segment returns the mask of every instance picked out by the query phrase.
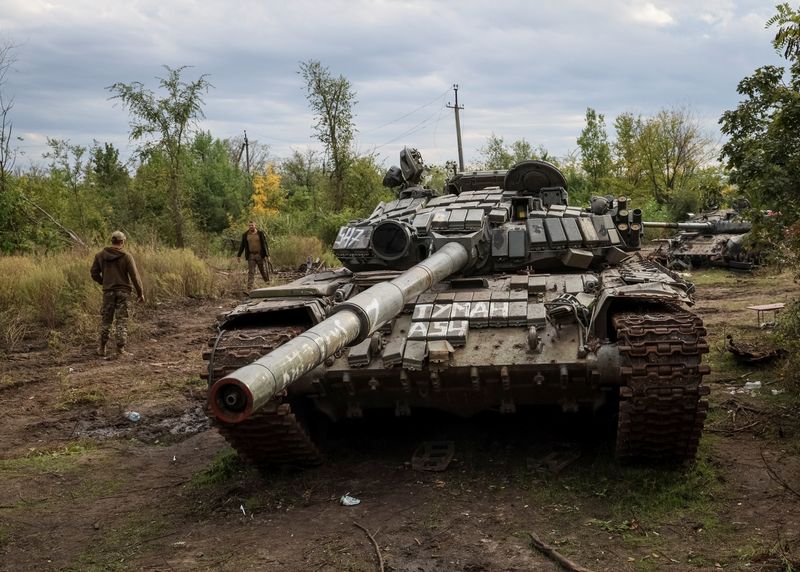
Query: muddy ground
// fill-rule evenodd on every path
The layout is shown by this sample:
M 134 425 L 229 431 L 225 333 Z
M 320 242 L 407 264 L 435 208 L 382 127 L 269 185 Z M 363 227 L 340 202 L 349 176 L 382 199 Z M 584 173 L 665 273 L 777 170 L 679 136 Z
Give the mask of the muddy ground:
M 423 416 L 400 423 L 380 418 L 335 427 L 329 438 L 326 465 L 307 471 L 284 469 L 262 474 L 241 463 L 207 421 L 204 411 L 205 386 L 198 375 L 203 365 L 200 355 L 215 315 L 235 300 L 191 301 L 136 312 L 132 360 L 101 360 L 92 354 L 93 347 L 74 347 L 52 334 L 33 332 L 0 362 L 0 570 L 379 570 L 378 550 L 387 570 L 559 570 L 558 566 L 531 546 L 531 532 L 567 557 L 591 570 L 793 570 L 800 561 L 800 445 L 797 407 L 788 399 L 779 367 L 742 368 L 723 349 L 726 334 L 738 340 L 763 341 L 768 337 L 746 305 L 796 298 L 800 290 L 788 274 L 739 275 L 717 270 L 696 273 L 698 309 L 709 327 L 712 407 L 696 464 L 676 470 L 615 464 L 612 453 L 613 428 L 605 419 L 535 410 L 512 417 L 483 417 L 470 422 Z M 422 441 L 445 438 L 455 441 L 456 457 L 445 472 L 416 472 L 410 466 L 411 453 Z M 540 463 L 549 453 L 571 462 L 559 470 Z M 359 506 L 342 507 L 337 500 L 346 492 L 362 500 Z M 124 416 L 129 410 L 141 414 L 135 424 Z M 759 389 L 747 390 L 744 383 L 761 381 Z M 360 525 L 376 539 L 377 549 Z

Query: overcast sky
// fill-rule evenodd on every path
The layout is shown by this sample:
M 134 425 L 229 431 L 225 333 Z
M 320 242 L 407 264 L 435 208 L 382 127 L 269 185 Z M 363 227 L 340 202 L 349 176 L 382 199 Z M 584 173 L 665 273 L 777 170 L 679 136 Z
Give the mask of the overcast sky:
M 104 88 L 116 82 L 141 81 L 154 90 L 163 66 L 194 66 L 184 73 L 188 81 L 207 73 L 214 88 L 206 95 L 202 127 L 221 139 L 247 132 L 250 138 L 268 146 L 275 159 L 318 145 L 312 138 L 312 123 L 297 63 L 317 58 L 334 74 L 347 76 L 357 93 L 356 118 L 358 151 L 377 152 L 388 168 L 404 145 L 417 146 L 428 164 L 457 159 L 454 115 L 445 105 L 454 101 L 452 85 L 458 83 L 465 162 L 475 161 L 492 132 L 510 142 L 522 137 L 560 157 L 575 149 L 587 106 L 605 115 L 610 137 L 614 116 L 626 111 L 649 116 L 664 108 L 688 106 L 716 138 L 719 115 L 737 104 L 736 84 L 760 65 L 782 62 L 769 44 L 776 30 L 763 27 L 778 0 L 623 0 L 493 1 L 291 0 L 250 2 L 169 0 L 3 0 L 0 12 L 0 40 L 16 43 L 16 62 L 3 89 L 16 100 L 12 115 L 19 150 L 18 167 L 41 161 L 47 136 L 89 146 L 93 140 L 115 143 L 127 156 L 134 147 L 128 142 L 128 114 Z

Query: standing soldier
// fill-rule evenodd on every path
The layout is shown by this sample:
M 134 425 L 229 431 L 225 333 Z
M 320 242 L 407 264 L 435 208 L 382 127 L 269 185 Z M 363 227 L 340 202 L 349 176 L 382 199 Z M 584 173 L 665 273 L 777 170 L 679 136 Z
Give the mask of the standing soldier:
M 257 229 L 255 222 L 250 221 L 248 225 L 248 230 L 243 233 L 237 257 L 241 257 L 242 253 L 245 252 L 245 258 L 248 262 L 248 278 L 247 287 L 248 291 L 253 289 L 255 276 L 255 269 L 258 268 L 262 277 L 265 282 L 269 283 L 269 273 L 267 269 L 267 264 L 270 258 L 269 249 L 265 232 L 262 230 Z
M 129 297 L 134 287 L 140 303 L 145 301 L 141 279 L 132 256 L 123 250 L 126 238 L 122 231 L 114 231 L 111 236 L 111 245 L 96 254 L 91 270 L 92 279 L 103 287 L 103 300 L 101 314 L 100 338 L 98 352 L 99 356 L 106 356 L 106 348 L 111 332 L 112 324 L 116 317 L 116 339 L 117 355 L 121 357 L 131 357 L 130 353 L 126 351 Z

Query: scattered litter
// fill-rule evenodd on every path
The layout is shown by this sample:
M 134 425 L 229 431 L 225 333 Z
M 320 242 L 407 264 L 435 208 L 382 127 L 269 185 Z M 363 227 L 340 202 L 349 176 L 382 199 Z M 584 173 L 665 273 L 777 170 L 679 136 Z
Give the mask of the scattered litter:
M 772 389 L 771 391 L 771 395 L 776 396 L 785 392 L 784 391 L 783 389 Z
M 453 441 L 429 441 L 421 444 L 414 452 L 412 458 L 412 467 L 414 470 L 435 471 L 445 471 L 454 457 L 455 447 Z
M 242 504 L 240 504 L 240 509 L 243 515 L 246 516 L 247 516 L 246 510 Z
M 128 419 L 130 421 L 135 423 L 139 421 L 141 418 L 141 414 L 135 411 L 128 411 L 124 413 L 124 417 Z
M 355 497 L 351 496 L 349 492 L 341 496 L 339 501 L 342 506 L 355 506 L 360 504 L 361 500 Z
M 176 462 L 177 458 L 176 460 L 176 455 L 173 455 L 172 461 L 175 462 Z
M 72 373 L 74 372 L 74 368 L 70 367 L 68 370 L 68 373 Z
M 757 389 L 760 389 L 762 385 L 761 381 L 749 381 L 751 382 L 746 382 L 744 385 L 744 389 L 750 391 Z
M 177 541 L 172 544 L 173 547 L 184 547 L 186 546 L 186 542 L 184 541 Z

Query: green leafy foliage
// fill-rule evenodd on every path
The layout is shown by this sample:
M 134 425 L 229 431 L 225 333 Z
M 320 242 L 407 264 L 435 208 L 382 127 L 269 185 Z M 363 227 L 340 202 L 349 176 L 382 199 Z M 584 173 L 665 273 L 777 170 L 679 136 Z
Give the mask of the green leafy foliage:
M 758 69 L 750 76 L 741 81 L 737 89 L 743 99 L 736 109 L 724 112 L 720 121 L 722 132 L 730 137 L 722 148 L 722 153 L 731 171 L 731 179 L 745 194 L 754 206 L 761 208 L 780 208 L 783 220 L 789 225 L 798 219 L 799 207 L 796 182 L 800 179 L 800 150 L 797 145 L 797 134 L 800 127 L 800 62 L 794 62 L 789 69 L 790 82 L 784 83 L 785 69 L 777 66 L 765 66 Z
M 525 138 L 516 140 L 507 145 L 503 138 L 492 133 L 487 139 L 486 145 L 478 149 L 482 160 L 480 168 L 487 170 L 498 170 L 507 169 L 520 162 L 533 159 L 551 160 L 549 153 L 541 146 L 535 149 Z
M 581 151 L 581 166 L 587 175 L 592 186 L 597 187 L 602 179 L 609 176 L 611 168 L 611 151 L 606 132 L 604 115 L 596 113 L 595 109 L 587 108 L 585 117 L 586 125 L 577 140 L 578 145 Z
M 209 132 L 199 132 L 191 144 L 187 159 L 186 176 L 187 185 L 190 190 L 192 216 L 198 226 L 207 232 L 219 233 L 229 226 L 230 217 L 238 218 L 244 210 L 249 196 L 249 183 L 247 175 L 231 162 L 227 149 L 223 141 L 213 138 Z
M 777 14 L 776 14 L 766 21 L 766 27 L 778 24 L 779 28 L 773 40 L 773 45 L 778 52 L 783 51 L 783 54 L 786 59 L 796 59 L 800 53 L 800 11 L 791 8 L 788 2 L 776 5 Z

